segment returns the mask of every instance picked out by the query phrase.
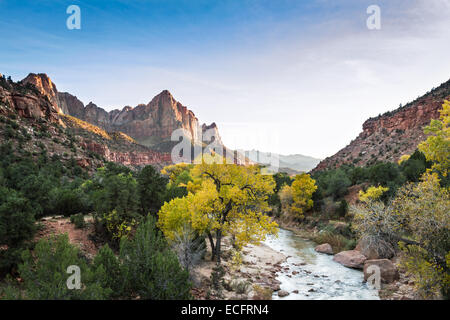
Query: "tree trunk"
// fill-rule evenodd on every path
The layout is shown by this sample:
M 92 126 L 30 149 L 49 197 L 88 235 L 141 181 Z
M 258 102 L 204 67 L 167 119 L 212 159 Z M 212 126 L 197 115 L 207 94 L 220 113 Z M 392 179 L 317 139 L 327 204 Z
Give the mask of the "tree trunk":
M 220 264 L 221 262 L 221 246 L 222 232 L 221 230 L 217 230 L 216 233 L 216 254 L 217 264 Z
M 207 235 L 210 242 L 211 248 L 211 260 L 214 261 L 216 256 L 215 246 L 214 243 L 213 238 L 210 232 L 208 232 Z

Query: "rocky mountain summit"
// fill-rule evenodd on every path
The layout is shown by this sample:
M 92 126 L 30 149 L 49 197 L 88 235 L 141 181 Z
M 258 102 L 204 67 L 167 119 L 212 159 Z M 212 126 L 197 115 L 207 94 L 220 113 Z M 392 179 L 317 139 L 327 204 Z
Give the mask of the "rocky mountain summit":
M 201 133 L 210 128 L 215 128 L 218 136 L 217 126 L 214 123 L 209 126 L 205 124 L 201 126 L 197 118 L 193 112 L 176 100 L 168 90 L 164 90 L 153 98 L 148 104 L 140 104 L 135 107 L 126 106 L 120 110 L 116 109 L 108 112 L 102 108 L 91 102 L 84 106 L 82 102 L 72 95 L 68 93 L 58 93 L 58 100 L 63 112 L 100 127 L 108 131 L 120 131 L 132 137 L 141 144 L 152 147 L 164 142 L 170 141 L 171 136 L 174 130 L 179 129 L 184 129 L 196 141 L 201 141 Z
M 224 151 L 224 155 L 232 154 L 236 163 L 240 163 L 241 159 L 247 160 L 224 146 L 215 123 L 200 125 L 193 112 L 174 99 L 170 92 L 165 90 L 156 96 L 147 104 L 141 104 L 135 107 L 126 106 L 120 110 L 116 109 L 108 112 L 91 102 L 85 106 L 77 97 L 69 93 L 58 91 L 56 86 L 46 74 L 39 74 L 31 73 L 19 83 L 0 76 L 0 113 L 7 115 L 14 113 L 24 118 L 32 121 L 45 122 L 65 128 L 82 138 L 77 145 L 89 153 L 93 153 L 108 161 L 119 162 L 126 165 L 137 166 L 152 164 L 162 165 L 171 163 L 171 152 L 173 148 L 179 141 L 171 141 L 172 133 L 179 128 L 184 132 L 184 136 L 191 138 L 192 145 L 198 144 L 204 147 L 212 142 Z M 77 159 L 84 166 L 89 166 L 93 162 L 78 155 Z
M 378 161 L 391 162 L 398 161 L 402 155 L 413 153 L 417 146 L 421 141 L 425 140 L 426 136 L 423 132 L 423 127 L 429 124 L 431 119 L 438 119 L 443 102 L 450 99 L 450 80 L 422 96 L 404 106 L 401 106 L 397 109 L 367 120 L 363 125 L 363 131 L 348 145 L 336 153 L 336 154 L 321 161 L 313 171 L 317 171 L 332 168 L 336 168 L 344 164 L 347 164 L 359 166 L 370 165 Z
M 31 74 L 22 81 L 15 82 L 0 75 L 0 115 L 1 119 L 0 132 L 0 143 L 10 142 L 14 144 L 18 138 L 19 144 L 14 147 L 18 150 L 38 155 L 38 150 L 45 149 L 48 156 L 60 158 L 75 162 L 81 167 L 93 169 L 103 165 L 104 161 L 118 162 L 126 165 L 138 167 L 150 164 L 158 166 L 162 166 L 171 163 L 171 153 L 160 152 L 139 144 L 133 139 L 120 131 L 108 131 L 64 113 L 66 106 L 60 104 L 56 87 L 45 74 Z
M 144 146 L 152 147 L 160 151 L 169 152 L 174 145 L 170 142 L 172 133 L 177 129 L 184 129 L 187 135 L 200 144 L 204 133 L 209 130 L 209 135 L 213 135 L 215 139 L 211 139 L 205 142 L 207 143 L 213 140 L 223 146 L 216 123 L 210 125 L 200 124 L 194 113 L 175 99 L 168 90 L 164 90 L 153 98 L 148 104 L 140 104 L 135 107 L 125 106 L 121 110 L 115 109 L 109 112 L 92 102 L 85 105 L 75 96 L 66 92 L 58 92 L 56 86 L 46 74 L 37 74 L 31 73 L 21 81 L 24 85 L 31 84 L 37 88 L 39 92 L 47 98 L 55 112 L 75 117 L 97 126 L 106 131 L 119 131 L 128 135 Z

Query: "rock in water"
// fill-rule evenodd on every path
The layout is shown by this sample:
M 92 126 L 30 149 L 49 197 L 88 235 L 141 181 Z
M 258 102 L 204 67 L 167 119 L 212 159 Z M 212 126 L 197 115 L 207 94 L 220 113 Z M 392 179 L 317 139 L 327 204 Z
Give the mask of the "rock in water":
M 320 245 L 319 245 L 315 247 L 315 251 L 322 253 L 333 255 L 333 251 L 331 245 L 327 243 L 325 243 Z
M 288 292 L 284 290 L 280 290 L 279 292 L 278 290 L 278 296 L 281 297 L 285 297 L 289 295 L 289 292 Z
M 359 269 L 363 269 L 364 265 L 364 263 L 367 259 L 365 256 L 358 251 L 354 250 L 350 250 L 348 251 L 344 251 L 340 252 L 333 257 L 333 261 L 335 261 L 347 267 Z

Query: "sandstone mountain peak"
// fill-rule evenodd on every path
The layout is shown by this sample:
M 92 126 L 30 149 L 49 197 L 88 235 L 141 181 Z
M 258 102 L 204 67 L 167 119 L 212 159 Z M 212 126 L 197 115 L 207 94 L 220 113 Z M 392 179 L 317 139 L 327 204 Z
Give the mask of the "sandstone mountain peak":
M 182 128 L 189 132 L 191 136 L 194 140 L 199 140 L 203 131 L 214 128 L 217 141 L 221 142 L 215 122 L 208 126 L 204 125 L 200 125 L 196 116 L 189 108 L 178 102 L 168 90 L 163 90 L 157 95 L 147 104 L 140 104 L 134 107 L 126 106 L 121 109 L 115 109 L 109 112 L 90 101 L 85 107 L 83 103 L 74 96 L 67 93 L 58 93 L 58 104 L 65 114 L 71 115 L 85 121 L 100 127 L 107 131 L 119 131 L 128 135 L 143 145 L 155 147 L 162 144 L 167 148 L 174 130 Z
M 56 86 L 45 73 L 31 73 L 19 83 L 25 86 L 32 85 L 48 102 L 50 110 L 46 113 L 69 115 L 99 127 L 108 132 L 116 131 L 122 132 L 131 137 L 144 146 L 152 147 L 166 151 L 170 149 L 174 142 L 171 141 L 171 134 L 178 129 L 183 129 L 189 132 L 194 141 L 200 142 L 203 132 L 213 128 L 214 140 L 223 146 L 216 123 L 200 125 L 196 116 L 189 108 L 178 102 L 168 90 L 163 90 L 147 104 L 140 104 L 135 107 L 126 106 L 121 109 L 115 109 L 108 112 L 91 101 L 86 105 L 75 96 L 66 92 L 58 92 Z
M 36 74 L 31 72 L 27 77 L 20 82 L 26 85 L 27 84 L 33 84 L 40 93 L 48 98 L 56 112 L 63 113 L 61 109 L 58 104 L 57 94 L 58 92 L 55 84 L 53 83 L 48 75 L 44 73 L 40 73 Z

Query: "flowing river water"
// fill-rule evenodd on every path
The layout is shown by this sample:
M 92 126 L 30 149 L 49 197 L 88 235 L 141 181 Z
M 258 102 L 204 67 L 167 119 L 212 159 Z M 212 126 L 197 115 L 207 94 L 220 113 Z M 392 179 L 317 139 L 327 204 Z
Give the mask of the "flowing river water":
M 282 265 L 283 269 L 277 273 L 277 278 L 281 283 L 280 288 L 290 293 L 287 297 L 280 298 L 275 291 L 273 299 L 318 299 L 375 300 L 379 299 L 377 290 L 371 288 L 365 283 L 363 283 L 363 274 L 361 271 L 345 267 L 338 263 L 331 260 L 333 256 L 316 252 L 314 249 L 316 243 L 304 239 L 292 232 L 284 229 L 280 229 L 277 237 L 269 237 L 265 242 L 266 245 L 288 257 Z M 298 293 L 292 292 L 298 289 Z

